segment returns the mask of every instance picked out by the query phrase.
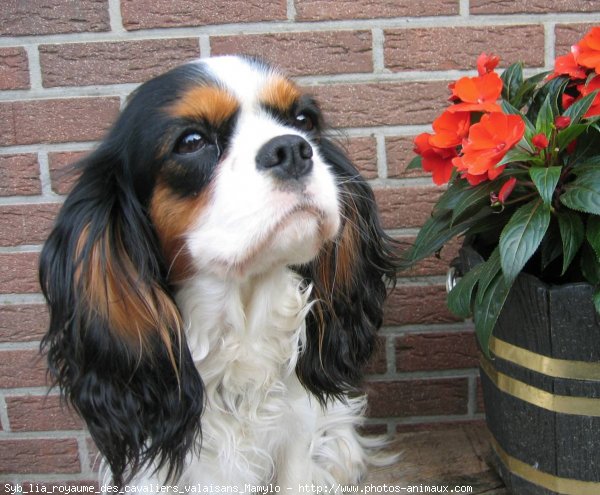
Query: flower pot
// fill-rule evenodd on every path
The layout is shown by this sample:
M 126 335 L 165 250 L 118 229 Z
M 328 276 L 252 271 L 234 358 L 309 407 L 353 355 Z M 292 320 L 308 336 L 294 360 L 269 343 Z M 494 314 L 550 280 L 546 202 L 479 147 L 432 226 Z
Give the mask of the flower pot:
M 486 419 L 492 438 L 494 463 L 507 486 L 517 495 L 563 494 L 582 495 L 600 495 L 600 319 L 592 303 L 593 288 L 587 284 L 547 285 L 532 275 L 520 274 L 511 290 L 494 330 L 490 345 L 492 360 L 482 355 L 480 368 Z M 462 248 L 460 255 L 460 268 L 463 272 L 483 260 L 476 252 L 469 248 Z

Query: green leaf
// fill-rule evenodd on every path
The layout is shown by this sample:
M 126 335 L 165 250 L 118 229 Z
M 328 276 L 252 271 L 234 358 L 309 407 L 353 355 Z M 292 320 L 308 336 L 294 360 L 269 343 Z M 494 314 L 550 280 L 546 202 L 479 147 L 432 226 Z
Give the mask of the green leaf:
M 480 286 L 478 290 L 477 302 L 474 308 L 474 318 L 476 334 L 483 352 L 489 357 L 489 340 L 500 313 L 512 286 L 512 281 L 509 281 L 499 272 L 491 281 L 485 290 L 480 294 L 482 290 Z
M 471 186 L 465 179 L 459 179 L 450 183 L 450 184 L 444 193 L 439 198 L 434 207 L 434 214 L 440 213 L 444 211 L 453 210 L 461 200 L 462 196 Z
M 495 183 L 491 181 L 484 184 L 481 184 L 476 187 L 472 187 L 466 190 L 461 196 L 460 201 L 455 207 L 452 214 L 452 224 L 454 224 L 462 219 L 466 215 L 470 215 L 475 211 L 479 211 L 483 207 L 490 204 L 490 193 L 499 186 Z
M 558 132 L 557 142 L 559 150 L 562 150 L 568 146 L 568 145 L 588 128 L 588 124 L 576 124 L 574 125 L 570 125 L 566 128 Z
M 600 285 L 600 266 L 597 255 L 588 243 L 584 243 L 582 247 L 580 264 L 582 273 L 588 282 L 594 285 Z
M 551 222 L 550 225 L 542 242 L 540 250 L 541 252 L 541 258 L 542 270 L 544 270 L 556 259 L 563 254 L 562 241 L 558 224 L 558 222 Z
M 467 230 L 479 217 L 475 216 L 462 223 L 451 226 L 451 212 L 446 212 L 442 214 L 430 217 L 421 228 L 413 245 L 402 257 L 401 264 L 401 269 L 408 269 L 417 262 L 427 257 L 441 249 L 446 242 Z
M 546 137 L 550 138 L 552 130 L 552 125 L 554 121 L 554 117 L 552 107 L 552 103 L 551 101 L 552 95 L 548 94 L 543 103 L 537 115 L 536 124 L 536 133 L 543 133 Z
M 583 222 L 578 214 L 568 210 L 564 210 L 557 213 L 557 215 L 562 243 L 563 260 L 562 275 L 566 272 L 576 254 L 579 250 L 584 239 L 585 231 Z
M 506 100 L 512 103 L 514 98 L 523 82 L 523 65 L 520 63 L 516 63 L 511 65 L 503 71 L 501 78 L 503 82 L 502 99 Z
M 529 169 L 530 176 L 539 192 L 542 199 L 546 205 L 551 205 L 553 195 L 561 175 L 562 167 L 555 166 L 553 167 L 533 167 Z
M 499 241 L 501 263 L 503 272 L 508 282 L 512 283 L 539 246 L 549 225 L 551 217 L 550 210 L 542 201 L 535 200 L 517 209 L 503 230 Z
M 582 174 L 592 172 L 600 167 L 600 155 L 595 155 L 597 156 L 581 157 L 579 158 L 576 163 L 572 163 L 574 168 L 573 173 L 578 176 Z
M 478 304 L 480 303 L 485 292 L 492 281 L 501 271 L 501 264 L 499 248 L 496 247 L 486 262 L 482 265 L 482 269 L 480 275 L 478 294 L 476 302 Z
M 600 168 L 590 168 L 579 173 L 577 178 L 565 187 L 565 191 L 560 197 L 560 201 L 566 206 L 574 210 L 600 215 Z
M 529 161 L 533 155 L 522 150 L 517 147 L 509 150 L 502 159 L 495 167 L 496 168 L 500 166 L 505 165 L 510 163 L 519 162 Z
M 580 100 L 574 103 L 565 111 L 563 115 L 571 118 L 571 125 L 576 124 L 580 121 L 591 106 L 598 92 L 597 90 L 596 90 Z
M 590 215 L 587 221 L 586 236 L 587 241 L 593 249 L 600 262 L 600 217 L 596 215 Z
M 472 313 L 471 306 L 473 299 L 473 294 L 475 287 L 479 281 L 479 276 L 484 264 L 480 264 L 471 269 L 462 277 L 454 288 L 449 292 L 447 299 L 447 304 L 450 311 L 459 317 L 464 318 L 470 317 Z
M 410 170 L 418 169 L 422 169 L 422 157 L 418 155 L 411 160 L 405 170 L 407 171 Z

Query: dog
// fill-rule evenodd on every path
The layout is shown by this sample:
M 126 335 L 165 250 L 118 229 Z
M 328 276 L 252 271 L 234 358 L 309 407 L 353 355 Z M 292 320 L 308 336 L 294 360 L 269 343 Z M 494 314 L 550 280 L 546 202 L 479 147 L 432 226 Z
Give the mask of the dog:
M 40 256 L 40 283 L 50 309 L 50 327 L 42 342 L 53 381 L 84 421 L 116 485 L 231 486 L 239 490 L 270 485 L 297 492 L 300 485 L 356 484 L 364 473 L 374 444 L 357 432 L 367 403 L 359 391 L 363 367 L 373 352 L 388 284 L 393 285 L 397 267 L 394 241 L 382 230 L 372 190 L 328 133 L 318 103 L 277 70 L 258 59 L 230 56 L 204 59 L 179 66 L 141 85 L 133 92 L 119 118 L 98 148 L 78 164 L 79 178 L 64 203 Z

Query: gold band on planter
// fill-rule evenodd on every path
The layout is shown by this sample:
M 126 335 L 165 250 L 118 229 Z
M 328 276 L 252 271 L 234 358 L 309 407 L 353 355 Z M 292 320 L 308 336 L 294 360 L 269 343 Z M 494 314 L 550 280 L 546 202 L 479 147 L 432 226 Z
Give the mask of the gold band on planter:
M 483 355 L 480 360 L 481 368 L 498 389 L 523 401 L 551 411 L 567 414 L 600 417 L 600 399 L 593 398 L 555 395 L 538 388 L 515 379 L 494 369 L 489 361 Z
M 504 451 L 493 436 L 490 437 L 490 442 L 493 449 L 503 464 L 513 473 L 519 477 L 534 484 L 564 495 L 598 495 L 600 492 L 600 483 L 559 477 L 536 469 L 528 464 L 521 461 L 511 456 Z
M 501 359 L 508 361 L 533 371 L 552 377 L 579 380 L 600 381 L 600 363 L 567 360 L 552 358 L 539 354 L 530 351 L 491 336 L 489 345 L 491 352 Z

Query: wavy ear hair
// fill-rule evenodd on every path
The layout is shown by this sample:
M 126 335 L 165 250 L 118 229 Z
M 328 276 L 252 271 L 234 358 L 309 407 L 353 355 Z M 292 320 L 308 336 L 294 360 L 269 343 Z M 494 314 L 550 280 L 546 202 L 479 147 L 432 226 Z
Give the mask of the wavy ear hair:
M 383 304 L 387 294 L 386 281 L 393 287 L 398 269 L 398 260 L 395 253 L 395 241 L 384 232 L 380 223 L 374 196 L 372 190 L 340 148 L 327 139 L 322 139 L 319 148 L 336 176 L 341 206 L 342 226 L 337 239 L 325 245 L 316 259 L 308 265 L 297 270 L 314 285 L 313 293 L 315 305 L 307 321 L 307 337 L 305 347 L 297 365 L 297 374 L 302 383 L 324 404 L 331 397 L 340 398 L 357 387 L 362 379 L 362 369 L 374 350 L 376 332 L 382 323 Z
M 200 428 L 200 418 L 203 406 L 203 386 L 184 339 L 179 312 L 172 298 L 166 281 L 164 265 L 154 231 L 134 188 L 123 147 L 108 140 L 81 165 L 82 174 L 60 211 L 55 226 L 42 251 L 40 265 L 40 283 L 50 308 L 50 327 L 42 342 L 42 348 L 47 350 L 50 376 L 86 422 L 92 437 L 111 469 L 116 484 L 123 485 L 142 467 L 166 468 L 168 479 L 177 476 L 183 466 L 186 453 L 192 448 Z

